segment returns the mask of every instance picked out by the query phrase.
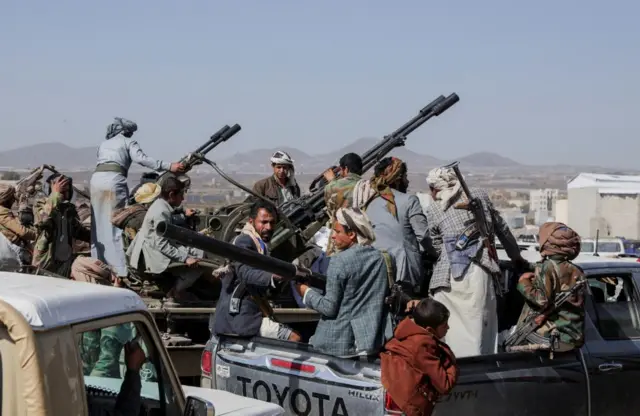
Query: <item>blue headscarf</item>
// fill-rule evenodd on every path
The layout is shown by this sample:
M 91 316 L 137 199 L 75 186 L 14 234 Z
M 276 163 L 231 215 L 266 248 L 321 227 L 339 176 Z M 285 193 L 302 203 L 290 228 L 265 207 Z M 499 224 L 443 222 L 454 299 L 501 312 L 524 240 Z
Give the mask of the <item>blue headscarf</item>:
M 106 135 L 106 139 L 108 140 L 122 133 L 134 133 L 137 129 L 137 124 L 133 121 L 118 117 L 115 117 L 114 122 L 108 126 Z

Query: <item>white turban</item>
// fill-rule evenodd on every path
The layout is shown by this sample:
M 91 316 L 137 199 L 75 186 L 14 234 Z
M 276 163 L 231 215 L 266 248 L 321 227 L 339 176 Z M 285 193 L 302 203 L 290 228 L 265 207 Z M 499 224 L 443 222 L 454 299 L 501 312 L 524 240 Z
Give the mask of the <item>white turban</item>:
M 461 191 L 461 185 L 453 169 L 452 168 L 440 167 L 431 170 L 426 179 L 429 186 L 439 191 L 434 199 L 442 208 L 445 212 L 449 208 Z
M 343 226 L 355 232 L 357 236 L 358 243 L 364 246 L 372 244 L 375 240 L 375 236 L 371 222 L 365 212 L 357 208 L 339 208 L 336 213 L 336 220 Z

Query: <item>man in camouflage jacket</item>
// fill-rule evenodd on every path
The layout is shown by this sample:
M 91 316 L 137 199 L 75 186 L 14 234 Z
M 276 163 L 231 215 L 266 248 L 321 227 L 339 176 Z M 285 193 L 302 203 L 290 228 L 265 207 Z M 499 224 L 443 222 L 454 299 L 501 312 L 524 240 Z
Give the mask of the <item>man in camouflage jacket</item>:
M 70 179 L 59 174 L 54 174 L 47 179 L 50 191 L 49 196 L 44 200 L 36 201 L 34 212 L 38 229 L 38 235 L 35 245 L 32 264 L 41 269 L 64 276 L 68 276 L 75 256 L 73 252 L 74 239 L 85 241 L 90 241 L 90 229 L 84 226 L 81 222 L 75 207 L 70 201 L 73 192 Z
M 521 276 L 517 287 L 519 292 L 524 296 L 526 303 L 518 323 L 526 322 L 534 316 L 553 306 L 556 296 L 561 292 L 569 290 L 585 276 L 580 268 L 571 262 L 580 252 L 580 237 L 572 229 L 561 223 L 550 222 L 544 224 L 540 229 L 540 250 L 543 261 L 536 264 L 534 273 L 526 273 Z M 559 343 L 554 349 L 558 351 L 568 350 L 581 347 L 584 341 L 584 293 L 578 292 L 572 296 L 550 315 L 540 328 L 527 339 L 530 343 L 548 342 L 552 336 L 557 335 Z
M 357 182 L 362 179 L 362 160 L 360 156 L 354 153 L 347 153 L 339 160 L 340 176 L 336 178 L 331 168 L 323 173 L 328 182 L 324 190 L 324 198 L 330 220 L 327 225 L 331 230 L 336 211 L 340 208 L 352 206 L 353 190 Z M 330 234 L 328 240 L 327 254 L 331 254 L 334 250 L 333 241 Z

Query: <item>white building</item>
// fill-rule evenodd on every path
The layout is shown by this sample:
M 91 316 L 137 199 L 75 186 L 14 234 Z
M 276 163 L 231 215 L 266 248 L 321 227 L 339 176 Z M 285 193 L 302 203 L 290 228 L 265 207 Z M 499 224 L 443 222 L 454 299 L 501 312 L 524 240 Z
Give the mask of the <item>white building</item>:
M 559 191 L 558 189 L 535 189 L 537 190 L 530 190 L 529 212 L 533 212 L 536 225 L 540 225 L 548 221 L 549 218 L 555 217 L 555 203 L 558 197 Z
M 555 221 L 563 223 L 568 225 L 569 220 L 568 217 L 568 212 L 569 208 L 568 199 L 556 199 L 555 216 Z
M 567 224 L 573 228 L 584 238 L 595 236 L 598 229 L 601 237 L 614 236 L 621 236 L 633 239 L 640 239 L 640 176 L 612 175 L 582 173 L 568 182 L 568 219 Z

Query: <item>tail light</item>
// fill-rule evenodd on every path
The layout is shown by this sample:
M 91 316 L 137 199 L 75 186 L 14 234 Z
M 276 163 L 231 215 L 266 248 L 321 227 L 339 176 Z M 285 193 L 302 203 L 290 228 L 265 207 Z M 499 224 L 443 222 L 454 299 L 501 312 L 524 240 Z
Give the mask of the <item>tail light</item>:
M 273 366 L 307 373 L 315 373 L 315 366 L 301 363 L 279 359 L 271 358 L 271 363 Z
M 212 352 L 206 349 L 205 349 L 201 356 L 201 372 L 208 376 L 211 376 L 211 372 L 212 368 L 211 369 L 212 361 Z
M 399 406 L 395 403 L 391 397 L 388 392 L 385 392 L 385 411 L 388 413 L 393 414 L 402 415 L 403 413 Z

